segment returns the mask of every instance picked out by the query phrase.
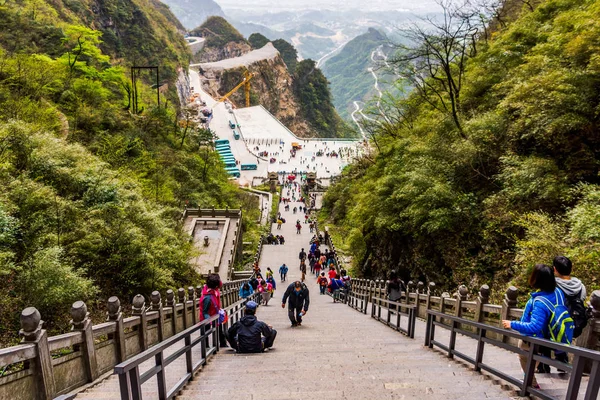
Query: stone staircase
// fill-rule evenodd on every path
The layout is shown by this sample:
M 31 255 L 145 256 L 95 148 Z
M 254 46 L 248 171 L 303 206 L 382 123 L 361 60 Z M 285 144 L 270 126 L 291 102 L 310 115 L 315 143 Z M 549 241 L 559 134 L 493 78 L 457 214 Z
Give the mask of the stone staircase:
M 508 391 L 480 374 L 460 367 L 440 353 L 424 348 L 424 323 L 418 323 L 415 340 L 409 339 L 343 304 L 333 302 L 331 296 L 319 295 L 316 279 L 311 275 L 306 279 L 311 295 L 311 305 L 301 327 L 291 328 L 286 309 L 281 309 L 281 298 L 288 283 L 300 278 L 298 254 L 301 248 L 308 249 L 311 235 L 304 224 L 302 234 L 297 235 L 294 227 L 296 219 L 303 219 L 303 215 L 281 210 L 287 221 L 277 233 L 285 235 L 285 245 L 267 245 L 263 249 L 260 265 L 264 272 L 268 266 L 276 273 L 282 263 L 289 265 L 288 282 L 284 284 L 279 282 L 272 302 L 259 308 L 257 315 L 259 319 L 271 324 L 278 332 L 274 348 L 265 354 L 253 355 L 238 355 L 229 349 L 222 350 L 186 387 L 177 398 L 183 400 L 206 398 L 213 400 L 302 399 L 508 399 L 516 397 L 515 391 Z M 518 369 L 517 359 L 513 362 Z
M 447 358 L 444 352 L 424 348 L 425 322 L 417 320 L 415 339 L 410 339 L 370 318 L 370 307 L 367 315 L 360 313 L 341 303 L 334 303 L 330 296 L 319 294 L 315 278 L 309 274 L 306 282 L 311 292 L 311 305 L 301 327 L 291 328 L 286 309 L 281 309 L 281 298 L 288 284 L 300 278 L 298 254 L 303 246 L 307 251 L 312 234 L 304 223 L 302 234 L 295 234 L 295 219 L 303 219 L 303 215 L 284 211 L 282 206 L 280 210 L 287 221 L 277 233 L 286 237 L 285 245 L 264 245 L 260 265 L 264 273 L 268 266 L 276 273 L 280 265 L 285 262 L 289 267 L 288 283 L 279 282 L 274 296 L 269 305 L 259 307 L 257 317 L 271 325 L 279 332 L 273 349 L 263 354 L 237 355 L 230 348 L 223 349 L 205 365 L 176 397 L 181 400 L 208 398 L 212 400 L 317 399 L 518 399 L 516 388 L 493 377 L 475 372 L 459 360 Z M 523 377 L 515 355 L 490 345 L 483 360 L 516 377 Z M 118 380 L 114 376 L 76 396 L 80 399 L 111 400 L 120 399 Z M 562 398 L 567 384 L 565 377 L 558 374 L 536 375 L 539 382 L 549 395 Z M 167 369 L 167 380 L 170 385 L 183 375 L 185 363 L 183 357 Z M 468 354 L 473 354 L 476 341 L 458 334 L 456 348 Z M 154 378 L 142 386 L 144 399 L 158 399 Z M 447 332 L 440 328 L 436 334 L 436 340 L 443 342 L 447 340 Z M 141 366 L 141 372 L 149 368 L 149 364 Z

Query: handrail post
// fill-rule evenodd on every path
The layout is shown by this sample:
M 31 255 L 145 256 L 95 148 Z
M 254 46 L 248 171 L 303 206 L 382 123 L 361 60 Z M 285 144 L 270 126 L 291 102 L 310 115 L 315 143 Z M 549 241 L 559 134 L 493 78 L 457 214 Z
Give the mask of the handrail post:
M 82 301 L 76 301 L 72 306 L 70 311 L 72 319 L 70 322 L 72 326 L 72 331 L 77 331 L 81 332 L 83 339 L 81 346 L 81 349 L 85 365 L 88 382 L 92 382 L 99 377 L 95 351 L 94 340 L 92 328 L 92 323 L 89 317 L 86 304 Z M 76 345 L 73 349 L 77 349 L 80 345 Z
M 115 343 L 117 358 L 117 364 L 126 360 L 126 345 L 123 321 L 123 316 L 121 310 L 120 301 L 117 296 L 113 296 L 108 299 L 107 306 L 107 321 L 114 322 L 115 324 L 115 334 L 109 334 L 109 338 L 113 339 Z
M 483 306 L 489 302 L 490 289 L 488 285 L 482 285 L 480 289 L 479 294 L 476 300 L 476 303 L 474 319 L 477 322 L 483 322 L 484 318 Z
M 187 304 L 185 296 L 185 289 L 183 288 L 179 288 L 177 292 L 178 296 L 178 305 L 181 304 L 183 309 L 182 316 L 182 322 L 183 330 L 188 329 L 186 328 L 190 325 L 188 323 Z M 176 307 L 177 309 L 177 304 Z
M 132 314 L 139 317 L 140 323 L 137 328 L 138 328 L 138 332 L 139 344 L 140 349 L 145 350 L 148 348 L 147 331 L 147 319 L 144 296 L 139 294 L 134 297 L 133 301 L 132 310 Z
M 476 353 L 474 368 L 475 372 L 480 372 L 481 370 L 480 364 L 481 364 L 483 360 L 483 356 L 485 341 L 484 343 L 483 339 L 486 335 L 486 330 L 484 329 L 480 329 L 479 334 Z
M 202 290 L 200 286 L 199 285 L 196 289 L 196 294 L 193 286 L 189 286 L 188 289 L 188 298 L 192 303 L 192 316 L 191 320 L 194 325 L 199 321 L 198 309 L 199 309 L 198 305 L 198 301 L 201 296 L 201 292 Z M 200 289 L 199 291 L 197 290 Z
M 171 309 L 171 327 L 172 335 L 175 335 L 177 332 L 177 326 L 176 322 L 177 316 L 176 306 L 174 298 L 174 292 L 172 289 L 168 289 L 166 293 L 166 307 Z
M 151 310 L 158 313 L 157 325 L 158 333 L 158 342 L 163 341 L 164 337 L 164 322 L 162 302 L 160 293 L 157 291 L 153 291 L 151 294 Z
M 501 314 L 501 320 L 509 320 L 510 309 L 516 307 L 517 303 L 517 299 L 518 291 L 516 287 L 510 286 L 506 291 L 502 305 Z M 508 337 L 503 334 L 502 342 L 507 343 Z
M 21 312 L 20 319 L 21 329 L 18 334 L 22 337 L 22 343 L 33 343 L 36 347 L 36 356 L 33 360 L 33 369 L 34 375 L 37 385 L 37 389 L 40 394 L 40 398 L 46 400 L 50 400 L 54 398 L 56 391 L 53 373 L 53 367 L 49 349 L 47 331 L 42 328 L 43 323 L 39 311 L 34 307 L 28 307 Z
M 431 329 L 433 325 L 434 316 L 428 312 L 427 317 L 426 327 L 425 338 L 425 343 L 424 345 L 432 349 L 433 345 L 431 342 Z
M 588 321 L 588 325 L 583 331 L 580 337 L 576 338 L 576 345 L 590 349 L 594 349 L 599 340 L 599 332 L 594 330 L 595 327 L 600 319 L 600 290 L 596 290 L 591 294 L 590 301 L 590 309 L 591 317 Z M 589 373 L 593 364 L 587 360 L 585 363 L 584 372 Z
M 165 371 L 163 351 L 159 351 L 155 356 L 155 365 L 160 366 L 160 370 L 157 372 L 156 379 L 157 377 L 158 394 L 159 400 L 167 400 L 166 371 Z

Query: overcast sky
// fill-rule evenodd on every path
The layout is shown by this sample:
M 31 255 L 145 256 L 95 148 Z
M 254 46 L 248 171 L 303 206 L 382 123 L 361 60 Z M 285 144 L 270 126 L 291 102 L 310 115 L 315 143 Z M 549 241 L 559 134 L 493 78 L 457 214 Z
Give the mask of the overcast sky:
M 436 10 L 437 6 L 434 0 L 216 0 L 223 8 L 256 9 L 260 8 L 271 11 L 276 11 L 306 9 L 325 9 L 344 10 L 357 8 L 357 9 L 382 11 L 387 10 L 403 10 L 419 12 Z

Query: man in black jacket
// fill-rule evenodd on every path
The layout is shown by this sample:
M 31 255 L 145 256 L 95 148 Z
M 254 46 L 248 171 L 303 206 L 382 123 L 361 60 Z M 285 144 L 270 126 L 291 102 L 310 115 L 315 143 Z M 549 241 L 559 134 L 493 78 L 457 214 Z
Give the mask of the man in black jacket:
M 262 352 L 266 349 L 272 347 L 277 334 L 277 331 L 262 321 L 258 321 L 255 315 L 256 311 L 258 305 L 253 301 L 249 301 L 246 305 L 244 317 L 233 325 L 228 331 L 227 338 L 231 347 L 239 353 L 258 353 Z
M 285 308 L 286 301 L 288 301 L 288 315 L 292 325 L 291 327 L 300 326 L 302 322 L 302 318 L 307 312 L 309 305 L 309 291 L 306 285 L 299 281 L 297 281 L 288 286 L 282 300 L 282 308 Z

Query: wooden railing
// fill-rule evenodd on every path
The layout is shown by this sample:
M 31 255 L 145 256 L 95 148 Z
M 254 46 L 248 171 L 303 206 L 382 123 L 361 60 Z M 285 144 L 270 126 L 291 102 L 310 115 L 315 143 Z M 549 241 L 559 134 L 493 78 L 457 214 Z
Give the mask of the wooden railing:
M 520 395 L 524 397 L 532 394 L 539 398 L 546 400 L 559 400 L 548 393 L 532 386 L 533 379 L 537 362 L 543 362 L 564 371 L 570 372 L 568 377 L 569 383 L 565 397 L 559 397 L 569 400 L 580 399 L 579 392 L 585 365 L 591 363 L 591 371 L 584 397 L 585 400 L 594 400 L 598 398 L 600 383 L 600 352 L 590 350 L 576 346 L 569 346 L 547 340 L 524 336 L 514 331 L 499 328 L 431 310 L 427 310 L 427 323 L 425 345 L 431 348 L 435 346 L 445 351 L 450 358 L 457 357 L 473 365 L 476 372 L 483 370 L 495 376 L 520 388 Z M 494 367 L 492 359 L 484 363 L 485 344 L 492 344 L 514 353 L 527 356 L 527 366 L 523 379 L 517 378 Z M 476 354 L 470 355 L 456 349 L 456 334 L 467 336 L 477 341 Z M 572 355 L 573 363 L 569 364 L 538 355 L 540 346 Z M 442 343 L 435 338 L 436 327 L 451 330 L 448 344 Z M 508 337 L 512 343 L 522 339 L 530 343 L 530 350 L 526 352 L 519 348 L 502 340 L 498 340 L 499 337 Z
M 22 400 L 41 399 L 53 399 L 58 396 L 76 391 L 88 384 L 111 374 L 114 366 L 146 350 L 150 347 L 198 323 L 199 300 L 203 286 L 191 287 L 186 290 L 180 287 L 176 293 L 172 290 L 167 290 L 164 304 L 160 292 L 154 291 L 149 298 L 150 304 L 146 306 L 146 298 L 139 294 L 134 297 L 132 304 L 132 316 L 124 318 L 119 300 L 115 295 L 107 300 L 107 321 L 93 326 L 86 305 L 81 300 L 74 303 L 70 312 L 72 319 L 72 331 L 65 334 L 48 337 L 38 310 L 32 307 L 26 308 L 21 314 L 21 344 L 0 350 L 0 371 L 5 371 L 0 378 L 0 399 Z M 238 291 L 245 280 L 224 283 L 221 292 L 221 301 L 224 308 L 233 305 L 239 301 Z
M 518 289 L 512 286 L 507 289 L 502 304 L 489 304 L 490 289 L 488 285 L 481 286 L 478 295 L 473 299 L 469 299 L 469 290 L 462 284 L 452 298 L 447 292 L 439 296 L 434 295 L 436 288 L 435 283 L 430 283 L 426 289 L 422 281 L 416 284 L 409 282 L 407 286 L 408 291 L 402 292 L 402 298 L 397 302 L 409 305 L 414 305 L 416 316 L 423 319 L 427 319 L 429 310 L 436 311 L 443 315 L 458 317 L 500 328 L 502 320 L 520 319 L 524 311 L 517 307 L 518 301 Z M 600 351 L 600 290 L 596 290 L 591 294 L 589 311 L 590 317 L 588 325 L 581 336 L 576 339 L 576 344 L 581 347 Z M 352 292 L 365 296 L 368 302 L 372 303 L 374 298 L 387 298 L 387 281 L 380 280 L 352 279 Z M 503 334 L 495 338 L 505 342 L 510 341 L 512 336 Z M 443 318 L 439 321 L 450 325 L 452 320 Z M 497 331 L 489 331 L 488 335 L 493 336 L 504 330 Z
M 121 400 L 143 400 L 142 385 L 152 378 L 156 377 L 157 391 L 159 400 L 172 400 L 202 366 L 205 365 L 210 357 L 219 351 L 218 327 L 217 322 L 218 315 L 195 325 L 179 333 L 134 357 L 115 366 L 114 371 L 119 377 Z M 167 387 L 166 367 L 185 354 L 186 372 L 179 377 L 173 387 Z M 228 326 L 240 318 L 248 299 L 243 299 L 225 308 L 229 317 Z M 141 371 L 141 364 L 154 358 L 154 365 L 145 371 Z M 193 360 L 193 349 L 200 346 L 200 359 L 195 362 Z M 252 296 L 258 301 L 258 293 Z M 180 346 L 182 339 L 184 344 Z M 165 353 L 170 351 L 170 355 Z

